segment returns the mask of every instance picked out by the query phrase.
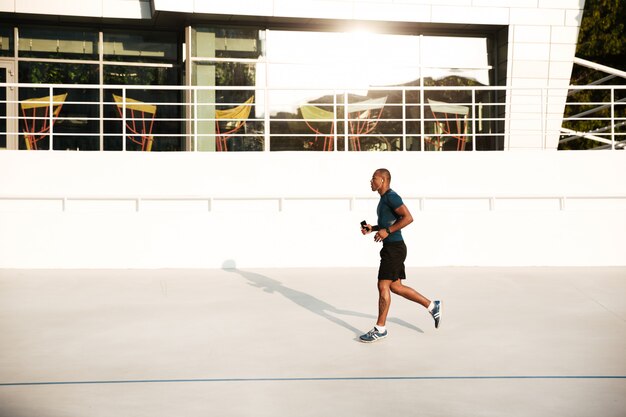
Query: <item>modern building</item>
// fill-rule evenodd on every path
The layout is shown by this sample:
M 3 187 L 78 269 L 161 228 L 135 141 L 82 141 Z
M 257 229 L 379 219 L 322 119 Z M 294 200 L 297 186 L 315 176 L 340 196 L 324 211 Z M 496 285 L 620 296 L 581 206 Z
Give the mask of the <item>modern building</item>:
M 620 152 L 619 101 L 611 100 L 610 129 L 586 134 L 610 148 L 604 151 L 556 151 L 564 137 L 563 118 L 571 91 L 570 82 L 584 0 L 233 0 L 226 2 L 179 0 L 88 0 L 67 4 L 30 0 L 0 1 L 0 131 L 0 242 L 0 267 L 125 268 L 256 266 L 370 266 L 377 247 L 359 233 L 358 222 L 375 217 L 376 196 L 369 193 L 368 181 L 374 169 L 386 166 L 417 221 L 405 233 L 412 246 L 409 265 L 625 265 L 626 195 L 624 152 Z M 612 97 L 625 91 L 620 86 L 610 88 Z

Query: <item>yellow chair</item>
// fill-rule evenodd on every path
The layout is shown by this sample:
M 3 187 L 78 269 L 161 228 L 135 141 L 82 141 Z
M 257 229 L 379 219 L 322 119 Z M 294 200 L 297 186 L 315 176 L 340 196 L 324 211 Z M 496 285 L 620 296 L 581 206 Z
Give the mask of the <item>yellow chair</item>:
M 366 100 L 356 103 L 347 104 L 348 117 L 350 133 L 350 143 L 353 151 L 361 151 L 360 139 L 362 135 L 366 135 L 372 132 L 377 125 L 387 100 L 387 96 L 379 98 Z
M 47 136 L 60 112 L 68 93 L 59 95 L 28 99 L 21 102 L 20 105 L 22 112 L 24 124 L 24 130 L 23 132 L 27 150 L 38 150 L 38 142 Z M 43 114 L 37 115 L 39 110 L 43 110 Z M 49 117 L 51 107 L 52 109 L 52 118 Z M 42 123 L 37 123 L 39 121 Z
M 216 151 L 228 151 L 227 140 L 235 133 L 245 126 L 250 114 L 253 105 L 254 95 L 240 105 L 229 109 L 215 111 L 216 125 Z
M 469 107 L 460 105 L 455 105 L 443 102 L 427 99 L 433 115 L 435 126 L 436 138 L 426 138 L 426 141 L 434 145 L 436 150 L 442 151 L 444 146 L 448 141 L 457 140 L 457 151 L 464 151 L 466 143 L 468 140 L 468 119 Z M 448 115 L 454 115 L 454 122 L 453 126 L 457 129 L 453 130 L 450 124 L 451 119 Z M 438 112 L 444 118 L 437 118 Z
M 334 142 L 335 130 L 335 116 L 334 112 L 325 110 L 316 106 L 307 104 L 300 107 L 303 118 L 308 127 L 316 134 L 315 141 L 317 142 L 319 136 L 324 138 L 323 151 L 332 151 Z M 321 132 L 321 126 L 317 127 L 311 123 L 317 123 L 318 122 L 330 122 L 329 132 Z
M 116 107 L 121 118 L 124 117 L 123 109 L 125 108 L 128 116 L 126 120 L 126 127 L 133 134 L 127 136 L 131 141 L 141 146 L 141 151 L 151 151 L 154 140 L 152 132 L 157 109 L 157 105 L 149 105 L 137 100 L 126 97 L 125 104 L 122 97 L 117 95 L 113 94 L 113 98 L 116 104 Z M 135 117 L 135 112 L 139 113 L 141 117 Z M 146 120 L 151 120 L 148 126 Z M 138 121 L 141 123 L 136 123 Z

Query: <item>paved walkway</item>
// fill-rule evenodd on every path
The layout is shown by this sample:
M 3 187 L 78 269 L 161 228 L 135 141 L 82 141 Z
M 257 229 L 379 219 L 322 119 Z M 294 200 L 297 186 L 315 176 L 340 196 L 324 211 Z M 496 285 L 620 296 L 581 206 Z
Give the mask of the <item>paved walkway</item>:
M 515 416 L 622 417 L 626 415 L 626 268 L 411 268 L 406 283 L 429 297 L 442 297 L 444 305 L 441 328 L 436 331 L 426 310 L 396 296 L 392 301 L 388 339 L 372 344 L 358 343 L 357 336 L 374 325 L 376 308 L 375 269 L 141 270 L 0 270 L 0 416 L 14 417 L 269 416 Z

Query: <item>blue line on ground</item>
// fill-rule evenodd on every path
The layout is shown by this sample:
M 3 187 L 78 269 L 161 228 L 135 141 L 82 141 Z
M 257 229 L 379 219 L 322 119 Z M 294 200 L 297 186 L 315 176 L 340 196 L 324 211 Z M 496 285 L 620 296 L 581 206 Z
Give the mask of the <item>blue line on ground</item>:
M 422 380 L 569 380 L 592 379 L 626 379 L 626 375 L 574 375 L 570 376 L 562 375 L 531 375 L 529 376 L 519 375 L 517 376 L 396 376 L 356 377 L 281 377 L 272 378 L 270 377 L 246 378 L 206 378 L 184 379 L 150 379 L 126 380 L 60 381 L 32 382 L 18 382 L 0 383 L 0 387 L 55 385 L 122 384 L 143 384 L 166 383 L 204 383 L 249 382 L 306 382 L 329 381 L 366 381 L 411 380 L 419 381 Z

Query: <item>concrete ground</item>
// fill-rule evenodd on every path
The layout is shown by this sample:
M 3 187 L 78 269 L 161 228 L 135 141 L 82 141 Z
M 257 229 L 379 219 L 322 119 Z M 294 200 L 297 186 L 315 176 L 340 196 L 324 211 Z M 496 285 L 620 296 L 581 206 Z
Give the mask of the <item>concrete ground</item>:
M 626 267 L 598 268 L 409 268 L 407 283 L 428 297 L 443 299 L 442 324 L 436 331 L 427 310 L 395 295 L 388 323 L 389 338 L 370 345 L 356 340 L 374 324 L 377 305 L 376 269 L 132 270 L 0 270 L 0 417 L 249 416 L 513 416 L 624 417 L 626 413 Z

